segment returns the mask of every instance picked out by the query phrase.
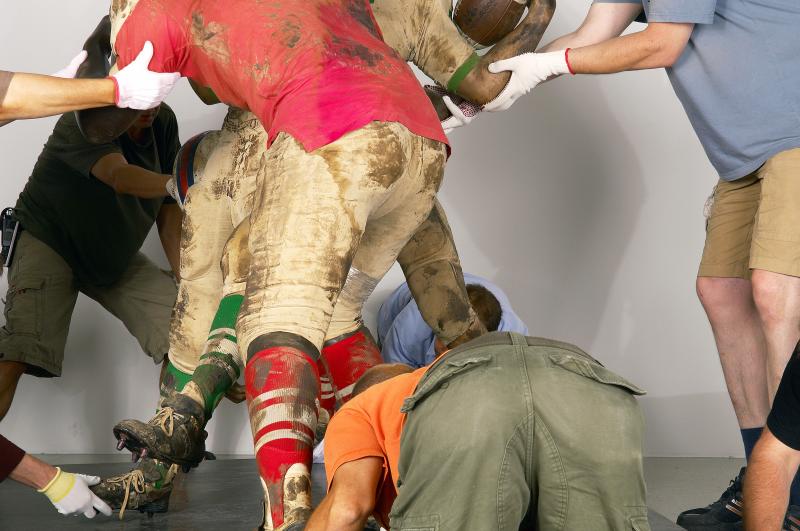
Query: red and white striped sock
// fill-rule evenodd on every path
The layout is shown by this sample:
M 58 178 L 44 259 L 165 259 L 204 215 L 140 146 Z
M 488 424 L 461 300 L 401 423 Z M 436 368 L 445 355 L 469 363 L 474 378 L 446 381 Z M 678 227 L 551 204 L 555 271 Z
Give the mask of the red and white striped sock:
M 313 444 L 318 414 L 316 404 L 319 393 L 319 379 L 316 360 L 298 348 L 285 346 L 274 346 L 257 352 L 250 356 L 245 371 L 246 392 L 257 463 L 265 493 L 273 526 L 278 528 L 289 516 L 284 498 L 284 475 L 296 463 L 311 469 Z M 310 489 L 307 498 L 310 504 Z
M 354 384 L 368 369 L 383 362 L 380 352 L 370 333 L 364 326 L 357 331 L 326 343 L 322 350 L 322 359 L 329 373 L 334 393 L 339 404 L 345 404 L 351 397 Z

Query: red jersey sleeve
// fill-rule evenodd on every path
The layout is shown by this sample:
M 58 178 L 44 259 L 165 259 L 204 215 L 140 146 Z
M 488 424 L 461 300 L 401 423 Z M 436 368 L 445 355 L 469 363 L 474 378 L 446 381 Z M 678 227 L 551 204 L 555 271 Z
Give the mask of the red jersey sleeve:
M 151 41 L 154 48 L 154 54 L 149 66 L 150 70 L 158 72 L 180 72 L 186 61 L 188 47 L 185 35 L 181 27 L 170 17 L 164 15 L 164 8 L 159 1 L 147 0 L 141 0 L 122 25 L 115 41 L 115 50 L 117 57 L 117 68 L 122 69 L 133 61 L 141 51 L 146 41 Z
M 25 455 L 24 451 L 12 443 L 7 439 L 0 435 L 0 483 L 14 470 Z

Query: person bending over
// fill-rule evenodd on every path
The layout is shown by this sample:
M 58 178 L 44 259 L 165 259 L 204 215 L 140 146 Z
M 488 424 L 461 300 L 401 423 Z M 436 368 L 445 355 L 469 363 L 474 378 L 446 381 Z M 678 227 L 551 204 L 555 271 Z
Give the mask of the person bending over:
M 175 280 L 138 251 L 156 221 L 163 246 L 173 268 L 177 270 L 181 213 L 177 205 L 165 201 L 168 176 L 179 146 L 177 122 L 171 108 L 163 106 L 141 114 L 129 130 L 113 142 L 100 145 L 89 144 L 78 129 L 74 113 L 66 114 L 59 119 L 39 158 L 14 210 L 22 229 L 10 267 L 9 286 L 5 302 L 6 322 L 0 333 L 0 419 L 8 412 L 19 378 L 25 373 L 41 377 L 60 376 L 70 319 L 79 291 L 92 298 L 121 320 L 143 349 L 157 363 L 161 363 L 168 349 L 168 325 L 176 291 Z
M 326 435 L 325 462 L 329 490 L 306 527 L 307 531 L 361 529 L 371 514 L 387 529 L 507 530 L 534 529 L 649 530 L 642 465 L 642 415 L 634 395 L 644 393 L 573 345 L 540 338 L 526 338 L 518 334 L 493 332 L 446 352 L 431 365 L 390 379 L 365 390 L 334 415 Z M 389 368 L 388 377 L 403 371 Z
M 403 363 L 417 368 L 430 364 L 445 346 L 436 340 L 436 335 L 423 317 L 422 310 L 428 315 L 440 313 L 433 309 L 447 307 L 446 301 L 438 300 L 434 295 L 415 299 L 411 293 L 408 284 L 404 283 L 394 290 L 382 304 L 378 312 L 377 333 L 381 351 L 384 361 L 392 363 Z M 528 328 L 514 312 L 508 298 L 500 288 L 487 280 L 472 274 L 463 274 L 470 304 L 488 331 L 501 331 L 516 332 L 524 335 L 528 335 Z M 420 304 L 431 306 L 423 308 Z
M 34 488 L 47 497 L 60 513 L 65 515 L 82 514 L 88 518 L 93 518 L 98 510 L 107 516 L 111 515 L 111 508 L 88 488 L 100 482 L 100 478 L 96 476 L 87 476 L 63 471 L 58 467 L 54 467 L 26 453 L 0 434 L 0 482 L 8 478 Z

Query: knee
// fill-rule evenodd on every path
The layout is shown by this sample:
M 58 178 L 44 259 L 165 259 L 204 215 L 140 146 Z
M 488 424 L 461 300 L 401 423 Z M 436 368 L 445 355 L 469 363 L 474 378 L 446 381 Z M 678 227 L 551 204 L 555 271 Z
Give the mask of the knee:
M 706 312 L 711 317 L 721 312 L 740 311 L 744 306 L 752 308 L 752 295 L 750 283 L 746 279 L 734 278 L 698 277 L 696 281 L 696 291 L 698 298 Z
M 2 361 L 0 364 L 0 393 L 4 393 L 11 389 L 15 388 L 20 378 L 28 368 L 27 364 L 14 361 Z
M 756 308 L 763 324 L 768 329 L 796 317 L 787 314 L 785 306 L 785 287 L 775 280 L 774 276 L 761 274 L 757 271 L 753 272 L 752 282 L 753 296 Z

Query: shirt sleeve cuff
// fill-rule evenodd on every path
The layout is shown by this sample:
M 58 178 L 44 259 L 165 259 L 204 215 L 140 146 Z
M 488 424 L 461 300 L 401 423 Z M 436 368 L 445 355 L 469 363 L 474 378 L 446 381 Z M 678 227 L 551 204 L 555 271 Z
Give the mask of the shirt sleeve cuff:
M 696 13 L 682 13 L 678 12 L 672 13 L 668 11 L 656 10 L 650 10 L 646 17 L 648 23 L 682 23 L 705 24 L 713 24 L 715 14 L 714 10 Z
M 767 421 L 767 426 L 772 434 L 782 443 L 796 451 L 800 451 L 800 437 L 798 436 L 797 429 L 789 429 L 785 427 L 785 423 L 779 420 L 779 418 L 771 413 Z
M 0 435 L 0 482 L 1 482 L 8 477 L 21 461 L 25 455 L 24 451 Z

